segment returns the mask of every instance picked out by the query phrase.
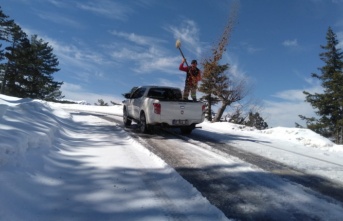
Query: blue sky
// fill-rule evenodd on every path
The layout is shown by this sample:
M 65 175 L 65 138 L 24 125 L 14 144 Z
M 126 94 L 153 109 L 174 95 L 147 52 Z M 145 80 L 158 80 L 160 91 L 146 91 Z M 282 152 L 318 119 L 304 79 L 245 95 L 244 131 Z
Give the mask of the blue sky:
M 19 24 L 28 35 L 36 34 L 54 48 L 54 53 L 58 58 L 60 71 L 54 74 L 54 80 L 65 82 L 61 89 L 67 99 L 78 100 L 85 100 L 92 104 L 99 100 L 121 102 L 123 98 L 121 94 L 130 90 L 133 86 L 150 84 L 176 86 L 183 88 L 185 74 L 177 69 L 182 58 L 175 46 L 176 39 L 181 39 L 183 52 L 188 60 L 196 59 L 200 61 L 210 55 L 211 48 L 220 37 L 231 12 L 232 0 L 129 0 L 125 1 L 115 0 L 0 0 L 2 10 Z M 321 50 L 320 45 L 326 45 L 325 35 L 330 25 L 337 35 L 342 49 L 343 47 L 343 0 L 240 0 L 237 20 L 222 62 L 230 64 L 231 68 L 228 77 L 246 79 L 249 93 L 243 103 L 261 106 L 260 112 L 271 127 L 279 126 L 294 127 L 294 122 L 303 123 L 297 115 L 313 116 L 313 108 L 305 102 L 302 91 L 321 92 L 320 84 L 311 78 L 311 73 L 319 73 L 317 69 L 323 65 L 319 57 Z

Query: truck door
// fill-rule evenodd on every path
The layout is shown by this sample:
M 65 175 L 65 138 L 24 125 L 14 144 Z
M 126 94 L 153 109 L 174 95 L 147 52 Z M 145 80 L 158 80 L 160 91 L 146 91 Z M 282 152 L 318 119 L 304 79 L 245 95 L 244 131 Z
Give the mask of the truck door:
M 136 119 L 139 119 L 139 114 L 140 110 L 143 100 L 143 96 L 146 90 L 146 88 L 139 88 L 133 93 L 132 97 L 131 101 L 130 99 L 132 109 L 130 114 Z

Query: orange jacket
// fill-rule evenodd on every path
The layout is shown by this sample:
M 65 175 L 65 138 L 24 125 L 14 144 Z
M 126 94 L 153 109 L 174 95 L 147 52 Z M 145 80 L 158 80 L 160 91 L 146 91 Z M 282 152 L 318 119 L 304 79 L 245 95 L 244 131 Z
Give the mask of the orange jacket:
M 196 67 L 191 67 L 193 66 L 188 67 L 183 65 L 183 63 L 181 63 L 179 67 L 179 70 L 184 71 L 187 73 L 186 79 L 186 83 L 192 85 L 192 84 L 196 84 L 202 79 L 201 76 L 201 70 Z

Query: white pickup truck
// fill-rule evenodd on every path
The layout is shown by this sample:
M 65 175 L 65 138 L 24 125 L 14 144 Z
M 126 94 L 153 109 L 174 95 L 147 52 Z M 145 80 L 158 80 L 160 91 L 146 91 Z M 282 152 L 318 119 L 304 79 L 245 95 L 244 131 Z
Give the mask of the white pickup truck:
M 150 132 L 155 126 L 170 127 L 174 127 L 179 128 L 183 134 L 189 134 L 196 128 L 196 124 L 203 123 L 205 116 L 205 104 L 198 101 L 193 101 L 183 100 L 180 88 L 160 86 L 142 86 L 140 87 L 134 87 L 130 93 L 123 94 L 126 99 L 123 102 L 123 121 L 125 126 L 130 126 L 133 121 L 139 124 L 140 131 L 144 133 Z

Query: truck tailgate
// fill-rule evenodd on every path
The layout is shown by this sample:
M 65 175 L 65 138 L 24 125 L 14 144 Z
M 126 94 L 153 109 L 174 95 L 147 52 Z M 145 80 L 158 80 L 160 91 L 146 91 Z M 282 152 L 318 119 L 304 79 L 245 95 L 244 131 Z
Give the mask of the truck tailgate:
M 161 102 L 161 120 L 165 119 L 170 120 L 175 120 L 194 119 L 201 119 L 202 113 L 202 108 L 203 104 L 199 102 Z

